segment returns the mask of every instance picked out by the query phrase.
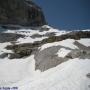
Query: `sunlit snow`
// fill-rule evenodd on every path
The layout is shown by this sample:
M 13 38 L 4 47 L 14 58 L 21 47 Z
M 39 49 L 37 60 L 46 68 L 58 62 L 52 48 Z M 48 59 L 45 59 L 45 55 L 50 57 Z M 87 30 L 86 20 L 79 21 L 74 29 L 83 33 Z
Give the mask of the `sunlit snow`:
M 12 60 L 7 57 L 2 59 L 0 57 L 0 87 L 18 87 L 18 90 L 90 90 L 90 78 L 87 77 L 87 74 L 90 73 L 90 59 L 79 59 L 81 58 L 70 59 L 65 62 L 62 63 L 55 67 L 49 69 L 43 72 L 42 72 L 39 70 L 35 70 L 35 59 L 34 55 L 30 55 L 30 56 L 19 59 L 14 59 Z M 6 32 L 4 33 L 17 33 L 25 36 L 24 38 L 20 38 L 15 42 L 20 43 L 32 43 L 36 41 L 40 41 L 48 37 L 45 37 L 33 39 L 29 36 L 35 35 L 33 34 L 38 34 L 42 35 L 47 33 L 55 32 L 57 36 L 68 32 L 60 31 L 56 30 L 58 29 L 54 29 L 48 26 L 42 26 L 45 28 L 50 28 L 50 30 L 41 32 L 38 30 L 30 30 L 32 29 L 27 30 L 23 29 L 24 30 L 17 30 L 13 31 L 9 30 Z M 74 44 L 75 41 L 74 39 L 68 39 L 60 41 L 51 43 L 49 43 L 45 44 L 40 47 L 39 46 L 40 51 L 41 51 L 50 47 L 55 46 L 60 46 L 67 47 L 65 48 L 61 48 L 60 48 L 56 54 L 59 58 L 60 57 L 64 58 L 67 54 L 71 52 L 69 49 L 77 49 L 79 48 Z M 4 48 L 8 45 L 11 45 L 10 41 L 5 43 L 0 43 L 0 55 L 3 53 L 12 53 L 12 51 L 11 50 L 7 50 Z M 90 40 L 89 38 L 83 39 L 85 38 L 78 40 L 76 40 L 77 41 L 82 44 L 86 46 L 90 46 Z M 70 48 L 68 49 L 65 49 L 67 48 Z

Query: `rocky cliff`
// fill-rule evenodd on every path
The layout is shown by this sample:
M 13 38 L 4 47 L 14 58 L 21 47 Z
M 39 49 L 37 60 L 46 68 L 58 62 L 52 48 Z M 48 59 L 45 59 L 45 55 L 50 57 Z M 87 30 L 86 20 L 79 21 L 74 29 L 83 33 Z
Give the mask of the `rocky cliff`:
M 46 24 L 45 18 L 43 14 L 42 9 L 30 0 L 0 0 L 0 24 L 7 25 L 7 24 L 11 25 L 15 25 L 28 26 L 35 26 L 33 27 L 40 26 Z

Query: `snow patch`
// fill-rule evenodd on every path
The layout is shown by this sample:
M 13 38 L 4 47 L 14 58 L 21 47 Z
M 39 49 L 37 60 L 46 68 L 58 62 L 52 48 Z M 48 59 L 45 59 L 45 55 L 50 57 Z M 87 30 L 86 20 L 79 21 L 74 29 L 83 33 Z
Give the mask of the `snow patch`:
M 41 41 L 46 38 L 49 38 L 47 37 L 35 38 L 34 39 L 30 37 L 23 37 L 25 38 L 20 38 L 17 40 L 17 44 L 22 43 L 34 43 L 36 41 Z
M 12 51 L 10 50 L 5 49 L 5 48 L 7 45 L 11 45 L 11 43 L 9 42 L 5 42 L 7 43 L 0 43 L 0 54 L 5 53 L 12 53 Z
M 72 51 L 64 48 L 62 48 L 55 54 L 59 56 L 57 57 L 61 57 L 64 58 L 67 54 L 71 52 Z
M 42 28 L 53 28 L 51 26 L 47 25 L 43 25 Z
M 34 55 L 31 56 L 26 58 L 21 59 L 17 59 L 9 60 L 8 58 L 2 59 L 4 60 L 0 59 L 0 86 L 10 84 L 12 84 L 21 80 L 29 76 L 29 79 L 33 77 L 35 72 L 35 64 Z
M 78 42 L 88 47 L 89 45 L 90 47 L 90 38 L 82 38 L 79 40 L 77 40 Z

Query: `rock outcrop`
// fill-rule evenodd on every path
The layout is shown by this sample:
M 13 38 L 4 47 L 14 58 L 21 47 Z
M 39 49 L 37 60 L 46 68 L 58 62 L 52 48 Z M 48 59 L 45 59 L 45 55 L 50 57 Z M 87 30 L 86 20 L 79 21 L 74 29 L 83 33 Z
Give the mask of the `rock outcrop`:
M 29 26 L 35 27 L 40 26 L 46 24 L 45 18 L 43 14 L 42 9 L 30 0 L 0 0 L 0 24 L 3 25 L 14 25 Z
M 9 33 L 0 33 L 0 43 L 9 42 L 13 42 L 20 38 L 21 36 L 23 39 L 24 36 L 19 34 Z

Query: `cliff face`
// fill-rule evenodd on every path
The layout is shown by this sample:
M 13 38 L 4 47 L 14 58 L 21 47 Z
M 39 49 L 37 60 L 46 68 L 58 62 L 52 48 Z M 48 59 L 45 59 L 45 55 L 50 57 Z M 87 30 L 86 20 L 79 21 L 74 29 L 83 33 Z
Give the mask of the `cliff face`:
M 9 24 L 15 25 L 28 26 L 40 26 L 46 24 L 46 22 L 41 8 L 34 3 L 30 0 L 29 1 L 27 0 L 0 0 L 0 24 L 6 24 L 4 25 Z

